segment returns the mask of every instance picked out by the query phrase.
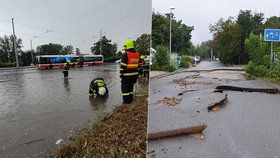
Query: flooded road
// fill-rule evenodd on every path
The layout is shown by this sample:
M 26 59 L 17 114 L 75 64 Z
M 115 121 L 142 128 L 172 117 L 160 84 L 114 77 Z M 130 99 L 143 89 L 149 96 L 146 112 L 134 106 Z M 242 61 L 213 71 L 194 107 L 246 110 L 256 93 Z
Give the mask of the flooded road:
M 0 157 L 24 157 L 41 156 L 57 148 L 55 144 L 58 139 L 66 140 L 68 135 L 75 130 L 84 127 L 88 122 L 102 117 L 104 113 L 109 112 L 116 106 L 122 103 L 119 74 L 117 71 L 118 64 L 105 64 L 101 66 L 89 67 L 70 69 L 69 74 L 69 79 L 63 79 L 62 69 L 52 70 L 22 69 L 23 70 L 1 70 L 0 75 Z M 103 77 L 108 86 L 109 92 L 109 97 L 105 100 L 91 99 L 88 95 L 88 91 L 90 80 L 95 77 Z

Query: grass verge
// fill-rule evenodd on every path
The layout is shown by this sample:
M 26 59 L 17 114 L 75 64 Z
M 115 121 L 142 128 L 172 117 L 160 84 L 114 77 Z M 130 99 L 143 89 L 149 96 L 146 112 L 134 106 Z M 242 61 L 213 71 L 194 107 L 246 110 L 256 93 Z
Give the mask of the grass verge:
M 146 157 L 147 131 L 147 107 L 148 105 L 147 96 L 138 96 L 132 104 L 126 105 L 122 105 L 118 107 L 110 114 L 106 115 L 103 119 L 96 123 L 90 125 L 83 130 L 82 130 L 80 134 L 70 139 L 68 143 L 61 146 L 59 150 L 50 155 L 51 158 L 101 158 L 130 157 Z

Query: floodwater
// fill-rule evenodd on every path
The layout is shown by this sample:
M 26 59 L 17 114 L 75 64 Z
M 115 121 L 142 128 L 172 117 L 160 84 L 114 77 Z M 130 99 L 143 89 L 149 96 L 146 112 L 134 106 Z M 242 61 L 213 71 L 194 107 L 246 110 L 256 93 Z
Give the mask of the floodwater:
M 115 107 L 122 103 L 119 74 L 117 71 L 118 64 L 105 64 L 101 66 L 89 67 L 70 69 L 69 74 L 69 79 L 64 79 L 63 74 L 61 69 L 47 70 L 28 69 L 16 70 L 0 70 L 0 157 L 41 157 L 57 148 L 55 144 L 58 139 L 66 140 L 68 135 L 79 129 L 83 128 L 89 121 L 93 121 L 101 117 L 106 113 L 111 111 Z M 105 100 L 92 99 L 88 95 L 88 91 L 90 80 L 95 77 L 103 77 L 108 86 L 109 92 L 109 97 Z

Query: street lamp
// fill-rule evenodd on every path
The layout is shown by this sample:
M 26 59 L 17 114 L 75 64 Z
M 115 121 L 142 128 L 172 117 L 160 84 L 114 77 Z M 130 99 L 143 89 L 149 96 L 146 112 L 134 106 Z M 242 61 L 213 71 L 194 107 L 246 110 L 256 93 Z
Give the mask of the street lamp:
M 172 26 L 171 27 L 172 22 L 172 15 L 171 17 L 172 12 L 171 11 L 175 9 L 176 8 L 170 8 L 170 33 L 169 44 L 169 49 L 170 57 L 170 61 L 169 61 L 171 64 L 171 49 L 172 51 L 171 44 L 172 41 L 171 40 L 172 34 L 171 36 L 172 32 L 171 34 Z

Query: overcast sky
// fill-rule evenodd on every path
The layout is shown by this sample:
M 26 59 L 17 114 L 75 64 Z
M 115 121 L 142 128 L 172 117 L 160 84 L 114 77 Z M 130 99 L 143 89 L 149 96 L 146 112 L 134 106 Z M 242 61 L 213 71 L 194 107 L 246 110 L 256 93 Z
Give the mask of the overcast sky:
M 58 43 L 64 45 L 68 45 L 70 44 L 81 49 L 82 53 L 89 53 L 92 45 L 99 40 L 100 30 L 102 28 L 104 35 L 113 41 L 118 43 L 120 49 L 124 40 L 129 39 L 135 39 L 142 34 L 151 32 L 151 7 L 152 3 L 151 0 L 23 0 L 0 0 L 0 36 L 13 33 L 10 21 L 14 16 L 15 22 L 16 35 L 23 39 L 24 50 L 30 50 L 30 41 L 32 38 L 33 44 L 33 49 L 40 45 L 48 43 Z
M 196 44 L 200 43 L 209 39 L 212 37 L 208 29 L 210 24 L 214 24 L 221 18 L 227 18 L 230 16 L 236 17 L 241 9 L 245 11 L 245 9 L 264 13 L 266 18 L 272 16 L 280 16 L 280 0 L 153 0 L 152 4 L 153 10 L 162 13 L 168 13 L 170 7 L 174 7 L 173 13 L 174 13 L 177 20 L 181 20 L 189 26 L 194 26 L 194 30 L 192 33 L 192 41 Z

